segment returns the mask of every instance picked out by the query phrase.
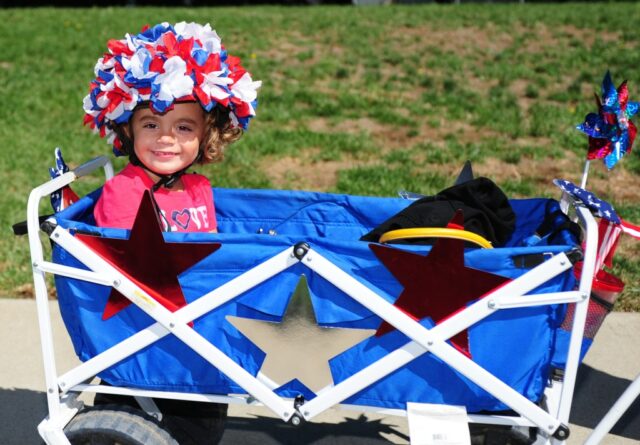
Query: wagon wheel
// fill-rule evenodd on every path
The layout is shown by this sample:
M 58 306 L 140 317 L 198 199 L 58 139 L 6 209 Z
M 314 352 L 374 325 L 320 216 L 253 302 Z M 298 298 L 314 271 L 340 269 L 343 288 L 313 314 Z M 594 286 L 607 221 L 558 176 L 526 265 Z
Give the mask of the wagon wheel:
M 471 242 L 483 248 L 492 248 L 492 243 L 485 238 L 475 233 L 465 230 L 449 228 L 431 227 L 423 228 L 409 228 L 393 230 L 386 232 L 380 237 L 379 242 L 382 243 L 403 239 L 434 238 L 452 238 Z
M 152 418 L 160 427 L 169 432 L 176 442 L 182 445 L 213 445 L 218 444 L 222 437 L 226 423 L 228 406 L 224 404 L 163 399 L 153 399 L 162 415 L 162 420 L 158 422 Z M 140 412 L 139 406 L 134 397 L 101 393 L 97 393 L 94 400 L 94 406 L 109 407 L 117 409 L 126 409 Z
M 141 411 L 126 406 L 110 405 L 105 405 L 87 409 L 82 411 L 74 417 L 64 430 L 65 435 L 73 445 L 179 445 L 176 440 L 152 418 Z

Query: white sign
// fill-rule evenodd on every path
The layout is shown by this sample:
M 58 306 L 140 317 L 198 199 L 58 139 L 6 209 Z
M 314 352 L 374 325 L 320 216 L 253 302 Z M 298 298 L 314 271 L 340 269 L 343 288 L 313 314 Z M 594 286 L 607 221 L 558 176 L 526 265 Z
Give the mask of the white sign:
M 407 414 L 409 425 L 410 441 L 411 445 L 470 445 L 471 441 L 466 410 L 465 406 L 459 406 L 417 403 L 407 402 Z

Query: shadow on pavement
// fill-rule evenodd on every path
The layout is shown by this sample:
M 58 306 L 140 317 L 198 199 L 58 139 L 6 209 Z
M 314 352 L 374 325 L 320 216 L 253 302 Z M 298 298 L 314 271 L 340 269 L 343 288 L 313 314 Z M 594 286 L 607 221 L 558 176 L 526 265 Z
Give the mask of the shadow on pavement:
M 346 418 L 338 423 L 304 423 L 297 427 L 274 418 L 261 416 L 243 418 L 237 417 L 230 417 L 220 445 L 277 445 L 300 444 L 327 445 L 331 444 L 350 445 L 370 444 L 370 445 L 391 443 L 383 436 L 388 435 L 408 442 L 409 438 L 391 425 L 384 424 L 379 420 L 370 420 L 363 415 L 355 419 Z M 26 445 L 42 443 L 37 432 L 37 426 L 47 414 L 45 392 L 22 389 L 9 389 L 1 388 L 0 393 L 0 427 L 3 445 Z M 612 376 L 583 364 L 579 369 L 571 418 L 571 423 L 589 428 L 595 427 L 600 420 L 631 382 L 625 379 Z M 614 428 L 611 433 L 626 438 L 640 441 L 640 400 L 636 400 Z
M 393 435 L 408 443 L 409 437 L 394 429 L 392 425 L 383 424 L 381 420 L 369 420 L 364 414 L 356 419 L 346 419 L 338 423 L 303 423 L 297 427 L 278 419 L 261 416 L 250 418 L 229 417 L 225 431 L 220 445 L 240 444 L 245 445 L 292 445 L 305 444 L 322 445 L 337 444 L 344 445 L 387 444 L 391 443 L 382 434 Z
M 574 397 L 570 422 L 574 424 L 593 429 L 604 416 L 632 381 L 612 376 L 583 364 L 579 369 L 576 384 L 576 393 Z M 640 441 L 640 398 L 638 398 L 613 428 L 610 433 L 623 437 Z
M 39 444 L 43 443 L 38 434 L 37 429 L 38 424 L 44 419 L 47 414 L 47 405 L 45 393 L 41 391 L 36 391 L 24 389 L 6 389 L 2 388 L 0 392 L 0 431 L 2 431 L 2 436 L 0 442 L 5 445 L 24 445 Z
M 381 434 L 389 434 L 394 435 L 408 442 L 408 438 L 388 425 L 382 424 L 380 420 L 370 421 L 364 416 L 354 419 L 347 419 L 336 424 L 331 423 L 303 423 L 298 428 L 274 418 L 259 416 L 252 418 L 229 417 L 221 445 L 249 445 L 256 444 L 263 445 L 310 444 L 319 445 L 338 444 L 343 445 L 390 444 Z M 2 434 L 0 441 L 3 445 L 35 445 L 43 443 L 37 432 L 37 426 L 47 415 L 46 397 L 44 392 L 24 389 L 9 389 L 1 388 L 0 393 L 0 430 Z

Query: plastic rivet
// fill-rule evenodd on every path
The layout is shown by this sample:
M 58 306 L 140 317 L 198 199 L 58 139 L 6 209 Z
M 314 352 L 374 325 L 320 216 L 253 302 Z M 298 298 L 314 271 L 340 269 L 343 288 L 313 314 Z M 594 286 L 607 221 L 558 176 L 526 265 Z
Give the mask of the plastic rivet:
M 121 283 L 121 281 L 117 279 L 113 281 L 113 287 L 119 287 Z

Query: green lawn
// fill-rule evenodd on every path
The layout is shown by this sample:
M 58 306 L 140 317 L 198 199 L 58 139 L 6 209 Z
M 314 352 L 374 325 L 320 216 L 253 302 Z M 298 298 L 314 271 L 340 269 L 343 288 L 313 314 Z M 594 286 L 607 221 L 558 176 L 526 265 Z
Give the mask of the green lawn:
M 107 144 L 82 126 L 82 101 L 93 74 L 93 66 L 106 47 L 106 41 L 140 29 L 142 25 L 186 20 L 212 23 L 231 54 L 240 55 L 255 79 L 263 80 L 257 117 L 242 140 L 230 149 L 225 162 L 201 170 L 218 186 L 307 189 L 369 195 L 394 195 L 401 189 L 430 194 L 450 184 L 463 161 L 471 159 L 477 173 L 490 177 L 512 197 L 559 196 L 551 181 L 559 176 L 579 183 L 587 139 L 573 127 L 595 108 L 593 96 L 608 68 L 617 83 L 628 78 L 631 100 L 640 100 L 640 4 L 583 3 L 554 5 L 512 4 L 391 6 L 387 7 L 288 7 L 202 8 L 0 9 L 0 150 L 0 177 L 4 179 L 1 207 L 0 264 L 0 296 L 29 295 L 31 281 L 27 239 L 12 236 L 10 225 L 24 218 L 28 191 L 47 180 L 55 146 L 60 146 L 69 164 L 74 167 L 99 154 L 111 153 Z M 640 224 L 640 158 L 632 152 L 610 173 L 598 162 L 592 165 L 589 188 L 613 202 L 624 218 Z M 640 310 L 640 265 L 634 259 L 640 252 L 639 244 L 623 240 L 615 270 L 628 285 L 618 310 Z M 99 176 L 73 187 L 83 193 L 99 186 Z

